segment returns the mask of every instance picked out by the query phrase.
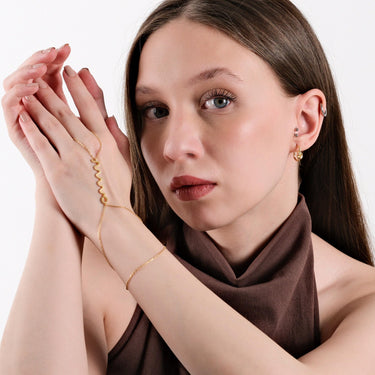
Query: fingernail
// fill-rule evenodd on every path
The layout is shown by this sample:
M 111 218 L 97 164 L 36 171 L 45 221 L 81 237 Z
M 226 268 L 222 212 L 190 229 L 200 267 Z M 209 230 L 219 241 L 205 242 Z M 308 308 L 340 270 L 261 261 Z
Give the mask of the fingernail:
M 36 69 L 44 65 L 43 63 L 37 63 L 39 64 L 35 64 L 30 67 L 32 69 Z
M 47 54 L 51 52 L 51 51 L 55 49 L 55 47 L 52 47 L 41 51 L 42 54 Z
M 38 77 L 35 81 L 39 86 L 39 87 L 43 89 L 48 87 L 47 83 L 41 79 L 39 78 Z
M 87 70 L 89 73 L 89 69 L 87 67 L 83 67 L 85 68 L 82 68 L 82 70 Z
M 31 83 L 27 83 L 26 86 L 27 87 L 39 87 L 38 83 L 32 82 Z
M 22 122 L 26 122 L 30 120 L 30 118 L 28 114 L 26 114 L 28 113 L 24 111 L 22 112 L 21 112 L 19 116 L 22 121 Z
M 65 48 L 63 47 L 69 46 L 69 43 L 65 43 L 65 44 L 58 48 L 59 50 Z
M 70 77 L 74 77 L 76 74 L 76 72 L 68 65 L 64 67 L 64 72 Z
M 23 97 L 24 100 L 29 102 L 33 100 L 33 96 L 32 95 L 28 95 Z

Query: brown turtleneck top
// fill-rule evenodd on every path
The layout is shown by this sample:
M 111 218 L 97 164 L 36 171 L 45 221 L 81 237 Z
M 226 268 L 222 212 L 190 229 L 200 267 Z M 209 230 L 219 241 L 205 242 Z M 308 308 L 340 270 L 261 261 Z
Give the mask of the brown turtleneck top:
M 319 316 L 311 236 L 311 221 L 304 197 L 300 196 L 297 206 L 261 251 L 257 254 L 243 274 L 237 277 L 224 257 L 206 233 L 196 231 L 184 225 L 177 236 L 174 254 L 187 269 L 222 299 L 271 338 L 292 355 L 297 358 L 318 346 L 320 342 L 319 325 Z M 130 323 L 123 336 L 109 353 L 107 375 L 180 375 L 189 374 L 167 345 L 138 305 Z

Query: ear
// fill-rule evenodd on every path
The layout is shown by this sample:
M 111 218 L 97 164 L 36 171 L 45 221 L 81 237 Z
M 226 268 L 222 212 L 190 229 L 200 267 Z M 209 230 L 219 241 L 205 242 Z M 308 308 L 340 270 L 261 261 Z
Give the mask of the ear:
M 324 112 L 326 109 L 326 98 L 322 91 L 318 89 L 312 89 L 298 97 L 296 104 L 296 121 L 298 130 L 298 137 L 294 137 L 294 142 L 299 146 L 302 151 L 306 150 L 312 146 L 318 138 L 322 125 L 325 116 Z

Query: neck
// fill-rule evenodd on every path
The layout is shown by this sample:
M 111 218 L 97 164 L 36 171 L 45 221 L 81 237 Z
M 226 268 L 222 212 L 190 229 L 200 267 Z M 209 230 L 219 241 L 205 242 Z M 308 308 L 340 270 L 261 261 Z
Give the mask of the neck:
M 250 262 L 265 245 L 293 211 L 297 203 L 298 197 L 298 187 L 294 191 L 281 197 L 275 192 L 249 211 L 226 226 L 206 232 L 211 238 L 232 267 L 236 274 L 241 274 L 247 267 Z

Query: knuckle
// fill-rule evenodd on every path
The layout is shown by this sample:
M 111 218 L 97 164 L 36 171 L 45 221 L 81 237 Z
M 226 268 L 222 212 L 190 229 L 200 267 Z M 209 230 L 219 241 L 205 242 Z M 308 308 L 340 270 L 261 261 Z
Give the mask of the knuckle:
M 5 112 L 10 110 L 12 105 L 12 98 L 14 98 L 12 94 L 10 92 L 6 92 L 1 99 L 1 105 L 4 111 Z
M 98 87 L 94 95 L 94 99 L 97 100 L 103 100 L 104 96 L 104 94 L 103 90 L 99 87 Z
M 93 139 L 93 140 L 92 144 L 93 142 L 92 148 L 94 152 L 94 155 L 97 155 L 99 152 L 101 148 L 101 145 L 97 139 Z
M 40 153 L 42 153 L 48 149 L 49 145 L 49 143 L 45 137 L 39 137 L 36 139 L 34 139 L 33 144 L 33 148 L 37 154 Z
M 74 115 L 69 108 L 65 106 L 62 106 L 56 109 L 56 116 L 58 119 L 65 120 L 69 120 L 73 118 L 71 117 L 75 117 Z
M 8 104 L 9 100 L 9 95 L 5 94 L 1 99 L 1 104 L 4 110 L 5 110 Z
M 93 135 L 91 135 L 86 137 L 82 143 L 79 145 L 86 150 L 84 154 L 81 153 L 81 154 L 83 158 L 87 157 L 89 152 L 92 156 L 97 156 L 99 152 L 101 149 L 101 144 L 99 140 Z
M 43 127 L 47 132 L 51 132 L 59 126 L 59 122 L 55 119 L 51 117 L 49 117 L 47 118 L 41 119 L 41 123 L 43 123 Z
M 3 83 L 3 87 L 5 91 L 9 90 L 9 86 L 10 76 L 9 76 L 4 79 L 2 85 Z

